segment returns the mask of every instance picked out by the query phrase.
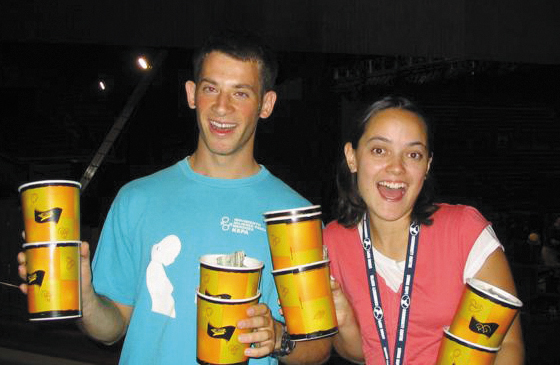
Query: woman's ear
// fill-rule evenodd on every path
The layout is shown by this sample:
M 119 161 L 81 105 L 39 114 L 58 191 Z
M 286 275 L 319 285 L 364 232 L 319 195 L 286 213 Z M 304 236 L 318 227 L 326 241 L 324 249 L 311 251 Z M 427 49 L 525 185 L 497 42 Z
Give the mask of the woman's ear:
M 347 142 L 344 146 L 344 152 L 346 159 L 347 164 L 349 169 L 351 173 L 356 173 L 357 171 L 357 164 L 356 160 L 355 151 L 352 146 L 351 142 Z
M 426 173 L 425 175 L 427 176 L 430 170 L 432 161 L 433 161 L 433 153 L 432 156 L 431 155 L 428 161 L 427 170 L 426 168 Z

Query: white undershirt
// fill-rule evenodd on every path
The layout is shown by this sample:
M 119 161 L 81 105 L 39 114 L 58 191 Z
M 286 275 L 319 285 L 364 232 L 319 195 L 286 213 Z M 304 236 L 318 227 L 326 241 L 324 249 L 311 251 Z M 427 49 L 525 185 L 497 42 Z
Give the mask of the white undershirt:
M 467 279 L 472 278 L 480 269 L 489 255 L 499 247 L 503 250 L 503 248 L 490 225 L 488 225 L 481 233 L 475 242 L 469 253 L 463 274 L 463 282 L 466 283 Z M 398 292 L 404 276 L 404 271 L 405 261 L 397 261 L 387 257 L 373 247 L 373 251 L 376 271 L 384 279 L 386 283 L 394 292 Z M 358 225 L 360 237 L 363 237 L 362 232 L 362 224 Z

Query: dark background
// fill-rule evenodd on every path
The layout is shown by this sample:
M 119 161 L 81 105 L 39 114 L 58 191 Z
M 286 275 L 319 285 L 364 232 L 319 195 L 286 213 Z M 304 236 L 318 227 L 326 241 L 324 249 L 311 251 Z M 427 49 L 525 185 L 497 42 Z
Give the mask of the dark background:
M 67 1 L 44 2 L 27 0 L 0 2 L 0 222 L 0 281 L 18 284 L 16 255 L 20 248 L 22 224 L 17 191 L 19 184 L 34 180 L 60 178 L 79 181 L 116 120 L 121 117 L 136 88 L 147 77 L 133 64 L 140 53 L 153 60 L 163 49 L 168 53 L 145 91 L 132 104 L 131 112 L 100 166 L 82 194 L 82 237 L 95 246 L 106 212 L 118 189 L 126 182 L 175 163 L 193 151 L 197 138 L 194 114 L 186 105 L 183 84 L 190 76 L 191 51 L 212 31 L 219 28 L 242 28 L 257 31 L 277 49 L 281 66 L 278 82 L 279 99 L 273 115 L 259 125 L 256 147 L 256 158 L 315 204 L 322 204 L 325 223 L 332 219 L 331 205 L 336 193 L 332 179 L 347 125 L 366 104 L 387 93 L 403 93 L 418 101 L 433 121 L 435 132 L 435 155 L 432 170 L 438 184 L 438 200 L 474 205 L 491 221 L 510 258 L 523 304 L 522 316 L 529 364 L 559 364 L 560 360 L 552 344 L 559 333 L 558 269 L 543 266 L 537 247 L 526 245 L 529 232 L 543 234 L 555 214 L 560 213 L 560 144 L 560 88 L 559 5 L 554 1 L 382 1 L 259 1 L 206 1 L 170 2 L 134 1 L 79 3 Z M 0 346 L 98 363 L 113 363 L 119 347 L 106 348 L 85 339 L 71 323 L 40 325 L 27 322 L 24 298 L 15 288 L 0 285 Z M 109 87 L 101 93 L 96 84 L 103 78 Z

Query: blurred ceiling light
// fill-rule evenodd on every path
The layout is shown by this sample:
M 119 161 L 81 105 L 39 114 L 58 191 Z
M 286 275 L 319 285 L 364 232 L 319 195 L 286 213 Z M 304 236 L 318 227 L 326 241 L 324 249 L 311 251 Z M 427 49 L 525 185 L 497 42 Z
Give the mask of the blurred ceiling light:
M 151 67 L 146 57 L 145 56 L 141 56 L 137 58 L 137 63 L 141 69 L 146 70 Z
M 104 91 L 106 90 L 106 85 L 105 81 L 101 80 L 99 80 L 98 84 L 99 90 Z

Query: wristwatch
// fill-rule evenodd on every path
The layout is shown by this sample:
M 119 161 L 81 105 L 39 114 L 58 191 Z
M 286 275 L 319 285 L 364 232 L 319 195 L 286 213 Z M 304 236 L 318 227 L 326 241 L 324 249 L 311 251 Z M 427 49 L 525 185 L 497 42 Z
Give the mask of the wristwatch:
M 274 350 L 271 354 L 272 357 L 277 358 L 283 357 L 288 355 L 292 352 L 296 345 L 296 341 L 290 340 L 289 335 L 287 331 L 286 325 L 283 323 L 281 323 L 282 327 L 282 335 L 280 348 L 278 350 Z

